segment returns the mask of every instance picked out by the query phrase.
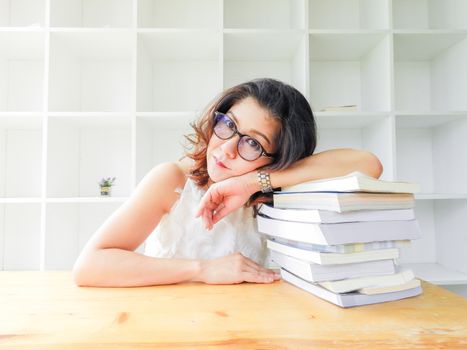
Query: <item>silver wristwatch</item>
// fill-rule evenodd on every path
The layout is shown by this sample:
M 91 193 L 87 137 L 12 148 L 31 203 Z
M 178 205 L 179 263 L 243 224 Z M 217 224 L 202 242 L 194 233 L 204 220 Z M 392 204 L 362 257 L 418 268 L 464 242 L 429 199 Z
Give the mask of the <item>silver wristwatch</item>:
M 261 187 L 261 191 L 264 193 L 273 192 L 273 189 L 271 185 L 269 173 L 259 170 L 258 169 L 257 174 L 259 183 Z

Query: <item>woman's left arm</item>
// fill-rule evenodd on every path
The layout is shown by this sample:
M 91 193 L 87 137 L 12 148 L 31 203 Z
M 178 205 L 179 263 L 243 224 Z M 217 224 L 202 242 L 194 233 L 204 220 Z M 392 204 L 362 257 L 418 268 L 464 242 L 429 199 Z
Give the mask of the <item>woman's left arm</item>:
M 303 182 L 333 177 L 342 176 L 354 171 L 358 171 L 379 179 L 383 170 L 380 160 L 372 153 L 367 150 L 347 149 L 333 149 L 317 153 L 297 161 L 287 168 L 269 173 L 272 187 L 275 188 L 295 185 Z M 233 177 L 211 185 L 202 199 L 198 208 L 197 217 L 202 215 L 206 228 L 210 229 L 217 222 L 246 203 L 252 194 L 261 190 L 256 170 L 237 177 Z
M 271 184 L 273 188 L 283 187 L 295 185 L 303 182 L 334 177 L 343 176 L 354 171 L 359 171 L 375 178 L 379 178 L 383 172 L 383 167 L 379 159 L 371 152 L 362 150 L 350 149 L 334 149 L 325 151 L 311 155 L 296 162 L 286 169 L 281 170 L 270 173 Z M 253 177 L 256 178 L 256 174 L 249 173 L 250 180 L 254 185 Z

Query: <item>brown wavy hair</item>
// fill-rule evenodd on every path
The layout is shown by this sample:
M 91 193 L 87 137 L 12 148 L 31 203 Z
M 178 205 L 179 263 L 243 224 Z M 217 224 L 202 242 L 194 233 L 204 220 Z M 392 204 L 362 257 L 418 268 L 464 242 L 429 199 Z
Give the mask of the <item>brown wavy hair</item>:
M 186 149 L 186 156 L 195 161 L 189 176 L 198 186 L 203 187 L 208 183 L 209 177 L 207 170 L 207 150 L 210 139 L 213 133 L 215 111 L 226 113 L 235 104 L 248 97 L 253 97 L 259 105 L 268 111 L 271 116 L 280 122 L 280 130 L 273 141 L 277 148 L 273 162 L 261 168 L 267 170 L 278 170 L 286 168 L 298 160 L 313 154 L 316 146 L 316 125 L 310 104 L 300 92 L 289 84 L 270 78 L 261 78 L 248 81 L 227 89 L 213 99 L 203 111 L 198 119 L 190 124 L 195 133 L 184 136 L 190 145 Z M 260 191 L 253 194 L 244 206 L 254 206 L 254 215 L 257 211 L 256 203 L 272 202 L 272 193 L 264 194 Z

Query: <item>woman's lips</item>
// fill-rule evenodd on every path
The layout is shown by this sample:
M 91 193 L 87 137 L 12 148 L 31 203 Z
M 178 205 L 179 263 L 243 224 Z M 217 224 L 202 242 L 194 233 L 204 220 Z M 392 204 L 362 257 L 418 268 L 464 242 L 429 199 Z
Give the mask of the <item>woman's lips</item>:
M 214 156 L 212 157 L 214 158 L 216 165 L 218 165 L 220 167 L 227 169 L 228 169 L 225 165 Z

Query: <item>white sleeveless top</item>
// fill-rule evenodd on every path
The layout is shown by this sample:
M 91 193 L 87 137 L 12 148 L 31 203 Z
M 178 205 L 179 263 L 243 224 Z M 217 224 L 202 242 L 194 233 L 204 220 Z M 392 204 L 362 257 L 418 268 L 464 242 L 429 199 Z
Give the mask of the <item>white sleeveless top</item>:
M 235 252 L 239 252 L 263 266 L 268 266 L 270 257 L 266 245 L 265 235 L 260 234 L 257 230 L 256 220 L 253 216 L 253 208 L 241 207 L 216 223 L 210 231 L 204 229 L 202 218 L 194 218 L 201 199 L 206 191 L 198 186 L 188 177 L 183 189 L 177 188 L 176 190 L 180 195 L 179 199 L 175 202 L 169 212 L 164 215 L 155 229 L 146 240 L 144 254 L 148 256 L 166 258 L 207 259 L 219 258 Z

